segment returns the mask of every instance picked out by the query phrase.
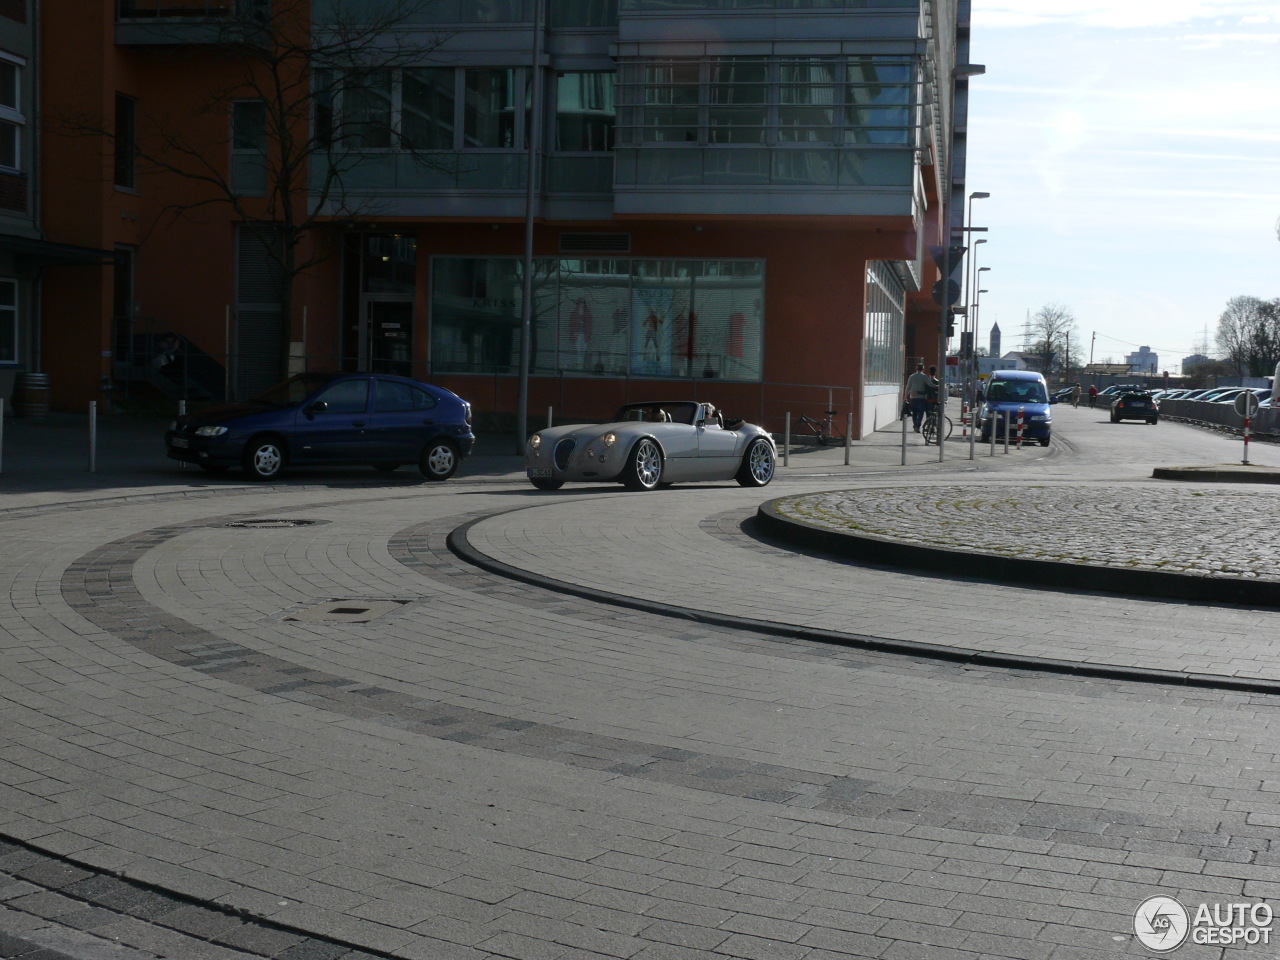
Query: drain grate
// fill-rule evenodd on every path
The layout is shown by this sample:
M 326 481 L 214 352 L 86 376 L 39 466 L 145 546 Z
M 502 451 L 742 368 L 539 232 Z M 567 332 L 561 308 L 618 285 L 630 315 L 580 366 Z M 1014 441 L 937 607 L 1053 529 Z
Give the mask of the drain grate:
M 319 521 L 307 519 L 268 518 L 248 519 L 229 521 L 224 526 L 236 528 L 277 528 L 300 527 L 317 524 Z
M 357 623 L 368 622 L 398 610 L 411 601 L 398 599 L 376 599 L 370 600 L 348 599 L 333 599 L 290 614 L 282 619 L 286 621 Z

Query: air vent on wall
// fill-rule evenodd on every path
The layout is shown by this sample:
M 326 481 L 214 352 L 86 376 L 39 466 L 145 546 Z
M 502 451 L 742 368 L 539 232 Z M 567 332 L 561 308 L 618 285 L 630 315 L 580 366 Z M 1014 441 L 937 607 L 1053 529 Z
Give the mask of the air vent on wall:
M 623 233 L 561 233 L 560 238 L 560 253 L 595 254 L 625 254 L 630 252 L 630 235 Z

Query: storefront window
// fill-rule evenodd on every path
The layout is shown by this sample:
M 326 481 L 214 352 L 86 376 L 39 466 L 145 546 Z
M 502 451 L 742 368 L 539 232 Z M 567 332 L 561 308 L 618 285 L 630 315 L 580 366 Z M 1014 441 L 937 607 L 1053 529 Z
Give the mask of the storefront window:
M 763 261 L 565 259 L 536 261 L 533 282 L 535 297 L 530 370 L 539 375 L 635 376 L 760 380 L 764 267 Z M 522 291 L 522 262 L 515 258 L 439 258 L 433 260 L 432 329 L 433 368 L 437 372 L 518 373 Z
M 879 386 L 896 390 L 901 380 L 905 363 L 903 342 L 905 293 L 902 285 L 887 262 L 873 261 L 867 264 L 866 309 L 864 336 L 864 384 L 868 387 Z M 868 390 L 869 394 L 884 391 Z

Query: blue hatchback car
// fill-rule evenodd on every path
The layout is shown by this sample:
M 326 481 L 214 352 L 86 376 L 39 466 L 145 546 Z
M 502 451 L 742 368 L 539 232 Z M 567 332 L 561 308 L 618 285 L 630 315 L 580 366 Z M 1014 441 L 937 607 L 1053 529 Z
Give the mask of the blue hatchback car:
M 402 377 L 363 373 L 305 373 L 291 378 L 244 403 L 225 405 L 179 417 L 171 425 L 165 439 L 168 457 L 196 464 L 212 474 L 240 465 L 252 479 L 269 480 L 278 477 L 287 465 L 367 464 L 386 472 L 406 464 L 417 464 L 426 480 L 443 481 L 452 476 L 462 458 L 470 454 L 474 441 L 470 404 L 446 389 Z
M 1037 441 L 1043 446 L 1050 446 L 1052 423 L 1051 405 L 1059 401 L 1049 396 L 1045 379 L 1041 374 L 1029 371 L 993 371 L 987 383 L 980 424 L 982 442 L 989 442 L 994 429 L 997 436 L 1003 436 L 1005 415 L 1008 411 L 1010 439 L 1015 437 L 1020 410 L 1023 418 L 1022 437 Z

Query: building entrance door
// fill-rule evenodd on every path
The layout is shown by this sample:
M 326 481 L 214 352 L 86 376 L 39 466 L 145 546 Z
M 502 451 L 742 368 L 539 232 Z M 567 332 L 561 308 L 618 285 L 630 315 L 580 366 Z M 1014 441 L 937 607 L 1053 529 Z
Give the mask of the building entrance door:
M 360 367 L 374 373 L 382 373 L 412 377 L 412 301 L 382 299 L 372 295 L 364 295 L 363 299 L 363 315 Z

